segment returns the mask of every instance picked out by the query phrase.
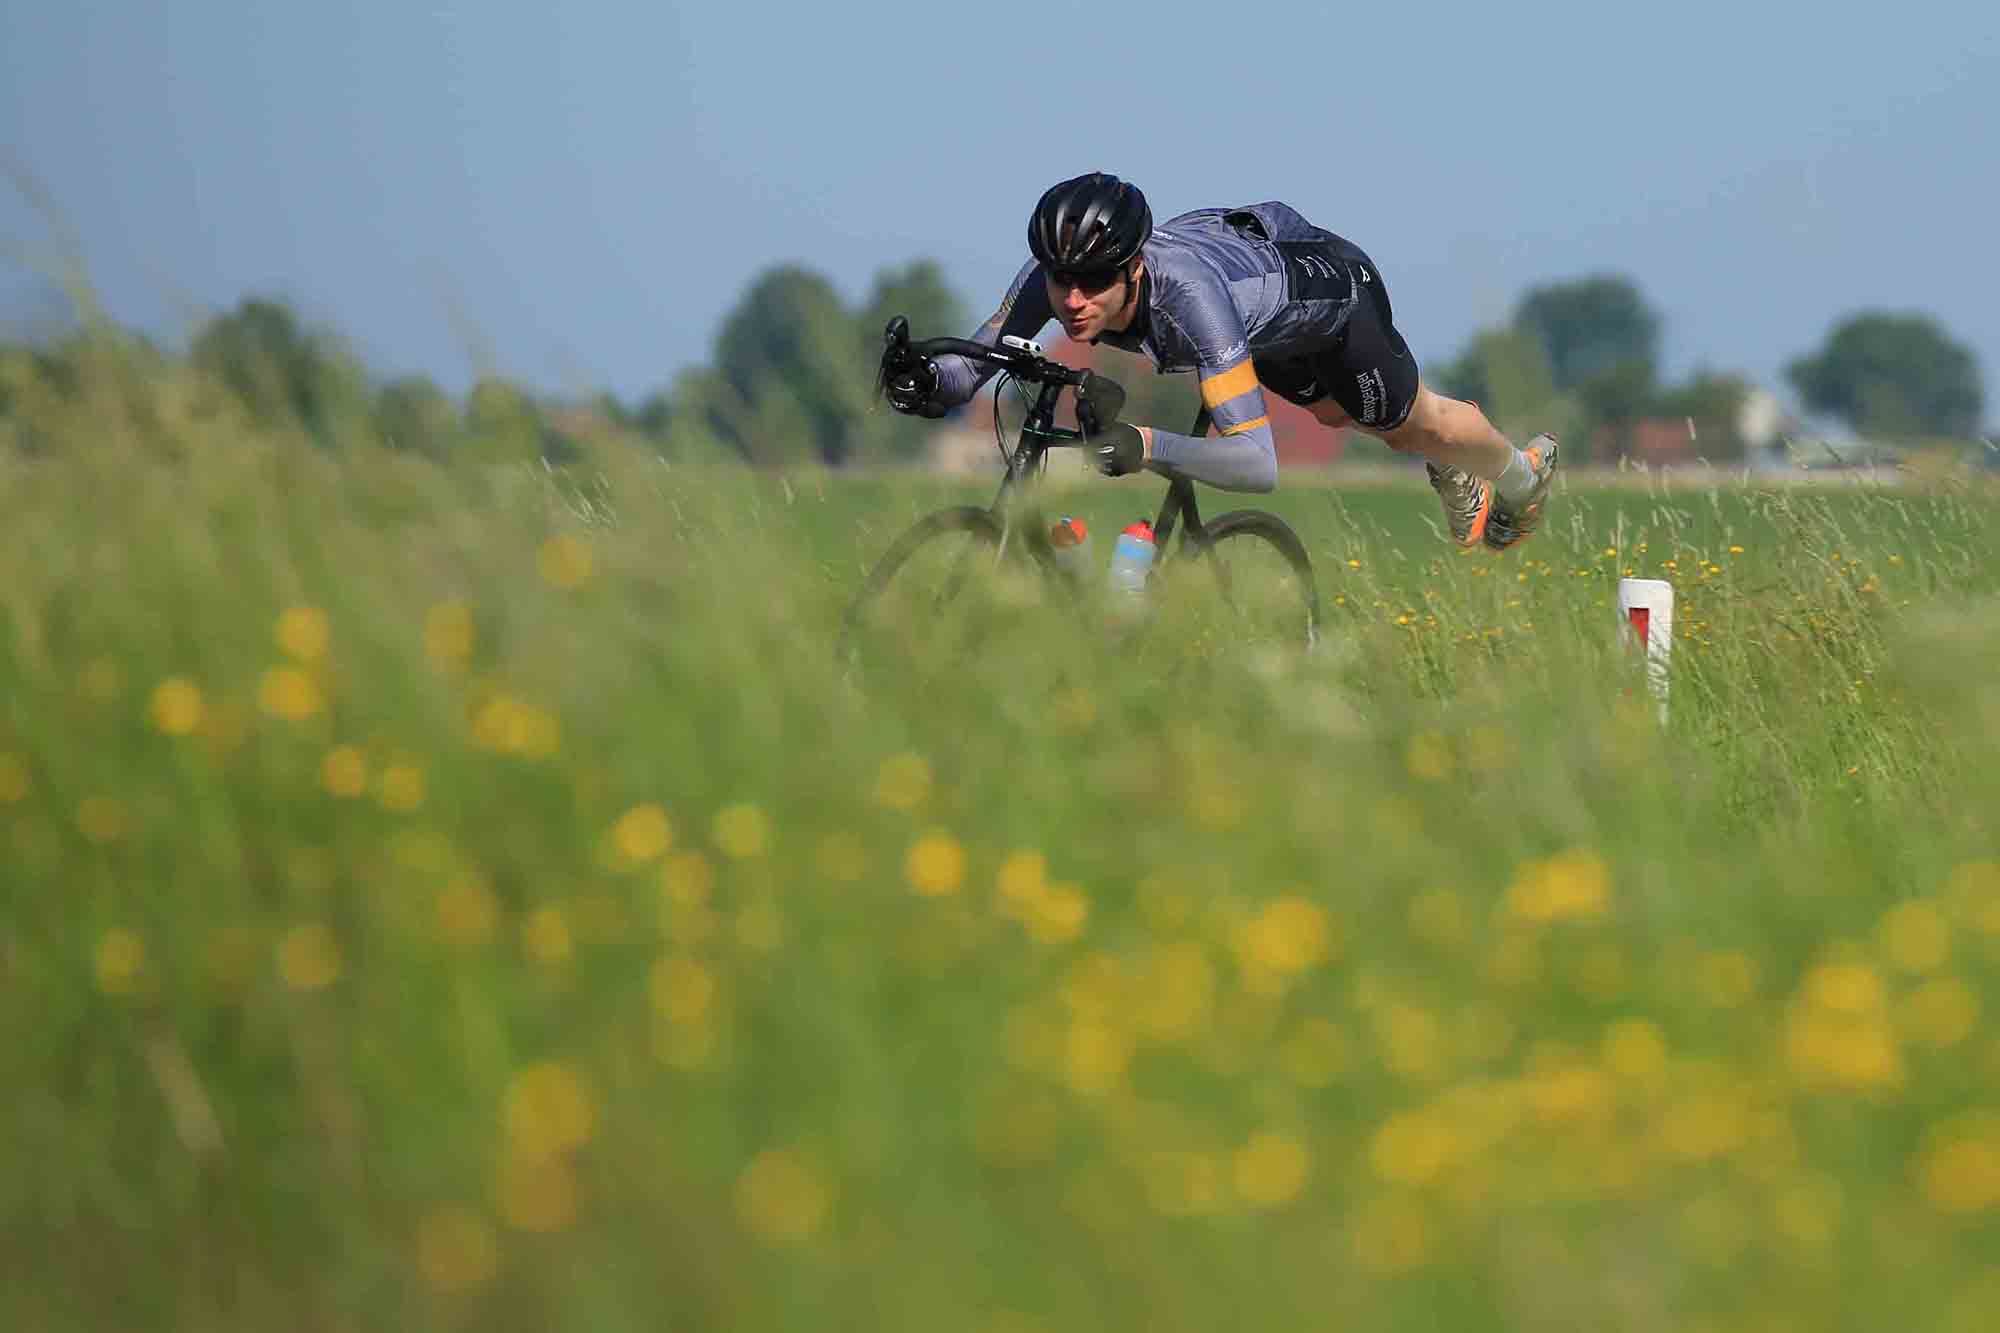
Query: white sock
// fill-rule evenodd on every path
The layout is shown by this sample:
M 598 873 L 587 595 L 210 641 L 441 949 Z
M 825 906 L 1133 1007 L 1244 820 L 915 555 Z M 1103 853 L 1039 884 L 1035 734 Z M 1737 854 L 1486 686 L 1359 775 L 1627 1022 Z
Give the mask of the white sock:
M 1511 457 L 1500 475 L 1494 479 L 1495 492 L 1502 499 L 1512 503 L 1524 500 L 1532 490 L 1536 480 L 1533 466 L 1523 451 L 1517 448 L 1510 448 Z

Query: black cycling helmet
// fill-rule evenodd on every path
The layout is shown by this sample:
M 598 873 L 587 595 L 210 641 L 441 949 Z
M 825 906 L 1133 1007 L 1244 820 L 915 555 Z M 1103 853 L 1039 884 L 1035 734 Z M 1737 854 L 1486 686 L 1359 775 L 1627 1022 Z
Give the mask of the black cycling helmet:
M 1137 256 L 1152 231 L 1152 213 L 1143 194 L 1137 187 L 1100 171 L 1061 182 L 1048 190 L 1036 205 L 1027 229 L 1032 255 L 1047 269 L 1065 271 L 1101 271 L 1121 267 Z

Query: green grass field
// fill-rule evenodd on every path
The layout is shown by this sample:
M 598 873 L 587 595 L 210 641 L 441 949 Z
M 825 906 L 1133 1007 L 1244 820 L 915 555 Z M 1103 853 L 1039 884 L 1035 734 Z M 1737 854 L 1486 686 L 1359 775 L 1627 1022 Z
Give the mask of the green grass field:
M 2000 1319 L 2000 618 L 1992 495 L 1962 485 L 1913 490 L 1570 489 L 1523 553 L 1458 556 L 1437 537 L 1429 491 L 1290 478 L 1268 501 L 1305 535 L 1321 576 L 1327 639 L 1314 656 L 1238 651 L 1172 606 L 1127 629 L 1046 598 L 1011 601 L 970 656 L 848 675 L 831 651 L 842 607 L 871 559 L 920 511 L 980 485 L 615 465 L 601 473 L 471 472 L 251 444 L 164 465 L 117 452 L 0 468 L 0 1023 L 0 1328 L 973 1330 L 1988 1330 Z M 1671 716 L 1664 728 L 1615 633 L 1615 579 L 1624 571 L 1673 579 L 1680 599 Z M 1158 482 L 1100 482 L 1059 498 L 1107 538 L 1157 501 Z

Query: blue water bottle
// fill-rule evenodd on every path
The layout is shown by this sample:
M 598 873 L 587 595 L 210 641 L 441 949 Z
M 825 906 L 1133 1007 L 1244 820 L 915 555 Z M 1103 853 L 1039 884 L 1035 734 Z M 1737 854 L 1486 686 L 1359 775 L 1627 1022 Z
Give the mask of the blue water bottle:
M 1153 530 L 1147 522 L 1139 520 L 1124 528 L 1117 539 L 1111 563 L 1110 575 L 1113 592 L 1123 601 L 1135 604 L 1143 598 L 1148 574 L 1155 557 L 1156 548 Z

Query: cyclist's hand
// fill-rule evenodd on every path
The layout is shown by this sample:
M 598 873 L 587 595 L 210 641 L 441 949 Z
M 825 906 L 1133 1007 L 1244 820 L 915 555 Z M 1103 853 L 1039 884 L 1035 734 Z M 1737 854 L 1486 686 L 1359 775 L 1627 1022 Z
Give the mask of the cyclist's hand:
M 939 384 L 938 368 L 931 359 L 906 351 L 892 363 L 893 350 L 885 355 L 881 374 L 884 392 L 893 409 L 903 413 L 933 416 L 931 400 Z
M 1094 438 L 1088 448 L 1090 456 L 1101 472 L 1108 476 L 1120 476 L 1141 471 L 1145 464 L 1144 444 L 1139 429 L 1127 423 L 1117 423 L 1102 434 Z

